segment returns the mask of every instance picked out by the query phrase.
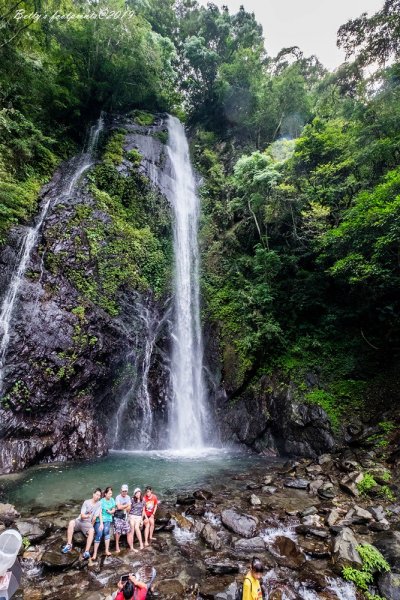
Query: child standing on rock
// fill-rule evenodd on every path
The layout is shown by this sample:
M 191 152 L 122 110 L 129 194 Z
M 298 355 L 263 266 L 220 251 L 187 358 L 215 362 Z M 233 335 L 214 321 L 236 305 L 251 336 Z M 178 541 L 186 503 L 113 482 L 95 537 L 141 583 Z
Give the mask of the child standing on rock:
M 246 575 L 244 579 L 243 585 L 243 589 L 242 600 L 262 600 L 263 597 L 262 592 L 260 580 L 264 571 L 264 566 L 260 559 L 256 557 L 253 557 L 250 570 Z

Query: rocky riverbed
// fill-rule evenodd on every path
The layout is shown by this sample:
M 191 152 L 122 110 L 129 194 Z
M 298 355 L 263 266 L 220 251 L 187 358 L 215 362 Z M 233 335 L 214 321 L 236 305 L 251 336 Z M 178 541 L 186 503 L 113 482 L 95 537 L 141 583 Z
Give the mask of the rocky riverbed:
M 0 528 L 17 527 L 25 540 L 20 558 L 24 573 L 21 589 L 14 598 L 37 600 L 49 598 L 99 600 L 107 598 L 114 589 L 121 574 L 149 563 L 157 568 L 156 592 L 160 598 L 170 599 L 195 596 L 209 600 L 232 600 L 253 555 L 261 556 L 266 566 L 264 586 L 267 597 L 272 599 L 297 598 L 351 599 L 361 597 L 354 586 L 340 578 L 344 565 L 361 568 L 361 558 L 356 548 L 360 544 L 372 544 L 381 551 L 391 567 L 391 572 L 375 576 L 371 591 L 390 600 L 400 598 L 400 505 L 396 498 L 398 490 L 386 466 L 378 462 L 372 453 L 361 450 L 334 455 L 324 454 L 314 461 L 304 459 L 285 463 L 268 463 L 257 466 L 253 472 L 243 473 L 218 481 L 209 479 L 203 489 L 183 491 L 172 500 L 164 501 L 158 513 L 156 539 L 149 548 L 135 554 L 124 548 L 120 554 L 105 558 L 101 548 L 97 562 L 80 560 L 80 551 L 85 541 L 80 534 L 74 536 L 74 549 L 68 556 L 60 553 L 68 520 L 79 513 L 79 505 L 68 504 L 46 511 L 42 509 L 22 510 L 7 504 L 0 505 Z M 367 471 L 377 483 L 366 494 L 359 494 L 359 486 Z

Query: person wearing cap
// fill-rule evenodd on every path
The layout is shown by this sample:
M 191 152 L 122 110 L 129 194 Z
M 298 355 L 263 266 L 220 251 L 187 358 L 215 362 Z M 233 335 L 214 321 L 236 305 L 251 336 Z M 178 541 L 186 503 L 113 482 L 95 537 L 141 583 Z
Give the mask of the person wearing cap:
M 145 541 L 144 545 L 147 546 L 149 545 L 149 539 L 154 540 L 155 538 L 153 536 L 155 525 L 155 515 L 157 508 L 158 504 L 158 500 L 157 495 L 153 494 L 151 486 L 147 486 L 145 492 L 144 498 L 143 517 L 145 528 Z
M 114 515 L 114 528 L 116 549 L 116 553 L 120 552 L 119 542 L 121 535 L 128 535 L 130 531 L 130 527 L 128 517 L 129 512 L 131 508 L 131 500 L 128 494 L 128 485 L 124 483 L 121 487 L 121 493 L 115 498 L 116 508 Z
M 142 496 L 141 489 L 137 487 L 134 491 L 131 500 L 131 508 L 129 513 L 130 525 L 130 531 L 127 537 L 128 543 L 131 549 L 133 549 L 133 545 L 135 532 L 140 545 L 140 549 L 144 549 L 141 530 L 140 528 L 143 526 L 143 515 L 144 501 Z
M 246 575 L 244 579 L 243 586 L 243 591 L 242 600 L 262 600 L 263 596 L 262 591 L 260 580 L 264 571 L 264 566 L 261 560 L 257 557 L 253 557 L 251 564 L 250 571 Z

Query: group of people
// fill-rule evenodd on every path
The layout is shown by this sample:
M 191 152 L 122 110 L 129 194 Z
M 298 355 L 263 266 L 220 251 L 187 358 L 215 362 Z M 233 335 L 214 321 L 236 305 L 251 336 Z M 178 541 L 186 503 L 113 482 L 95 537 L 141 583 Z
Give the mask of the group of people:
M 110 556 L 110 543 L 111 527 L 114 526 L 115 546 L 115 552 L 120 553 L 120 541 L 121 535 L 126 535 L 129 548 L 134 552 L 139 552 L 133 546 L 135 533 L 141 550 L 154 539 L 155 516 L 158 504 L 158 498 L 153 492 L 151 486 L 147 486 L 143 495 L 140 488 L 135 488 L 131 498 L 128 485 L 124 484 L 116 498 L 113 498 L 113 491 L 110 486 L 105 488 L 104 492 L 99 488 L 95 489 L 91 498 L 83 502 L 80 514 L 77 518 L 70 520 L 67 531 L 67 543 L 62 549 L 62 553 L 68 553 L 72 548 L 73 533 L 81 531 L 87 537 L 86 546 L 83 556 L 84 559 L 96 560 L 101 539 L 104 538 L 105 544 L 105 555 Z M 94 550 L 91 558 L 90 549 L 94 539 Z M 141 531 L 144 526 L 144 537 Z
M 67 543 L 62 549 L 62 553 L 68 553 L 72 548 L 73 533 L 79 531 L 85 534 L 87 538 L 86 547 L 83 555 L 83 559 L 89 559 L 91 546 L 94 539 L 94 548 L 92 559 L 96 560 L 101 540 L 104 536 L 106 556 L 110 556 L 110 537 L 112 524 L 114 526 L 115 544 L 115 552 L 120 553 L 120 535 L 126 535 L 129 547 L 134 553 L 139 551 L 133 547 L 135 534 L 141 550 L 154 539 L 155 516 L 159 502 L 157 496 L 153 492 L 151 486 L 147 486 L 143 496 L 141 489 L 136 487 L 130 497 L 128 485 L 123 484 L 120 491 L 114 501 L 112 488 L 107 486 L 103 492 L 99 487 L 95 489 L 91 498 L 83 502 L 79 516 L 69 522 L 67 533 Z M 122 576 L 118 584 L 118 589 L 113 596 L 113 600 L 144 600 L 156 574 L 154 567 L 147 566 L 135 575 L 132 573 Z M 262 600 L 263 595 L 260 581 L 264 570 L 263 564 L 259 558 L 253 557 L 250 569 L 244 578 L 242 596 L 241 600 Z M 144 544 L 141 530 L 144 526 Z

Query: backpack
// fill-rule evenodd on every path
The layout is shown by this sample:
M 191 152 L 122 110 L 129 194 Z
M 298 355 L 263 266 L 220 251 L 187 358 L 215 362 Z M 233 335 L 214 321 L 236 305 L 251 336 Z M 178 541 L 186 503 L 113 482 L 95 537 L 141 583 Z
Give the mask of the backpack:
M 250 579 L 249 578 L 245 578 L 241 584 L 237 585 L 237 588 L 234 600 L 242 600 L 243 596 L 243 588 L 244 580 L 249 580 L 251 585 L 251 592 L 252 590 L 252 584 Z

